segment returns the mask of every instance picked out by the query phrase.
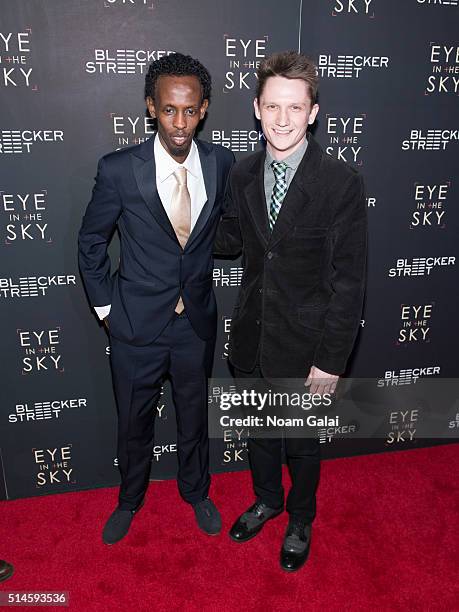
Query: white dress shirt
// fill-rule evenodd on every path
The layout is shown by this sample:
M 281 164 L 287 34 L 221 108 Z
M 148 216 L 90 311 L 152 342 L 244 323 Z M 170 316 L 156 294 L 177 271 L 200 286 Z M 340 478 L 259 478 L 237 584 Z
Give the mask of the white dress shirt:
M 192 231 L 207 199 L 206 191 L 198 149 L 196 143 L 193 141 L 188 155 L 184 162 L 180 164 L 172 158 L 161 143 L 159 136 L 156 136 L 154 142 L 154 153 L 156 172 L 156 187 L 163 206 L 169 218 L 171 205 L 172 195 L 177 182 L 173 174 L 177 168 L 182 166 L 186 168 L 187 172 L 187 185 L 191 201 L 191 231 Z M 101 320 L 108 316 L 111 305 L 93 307 Z

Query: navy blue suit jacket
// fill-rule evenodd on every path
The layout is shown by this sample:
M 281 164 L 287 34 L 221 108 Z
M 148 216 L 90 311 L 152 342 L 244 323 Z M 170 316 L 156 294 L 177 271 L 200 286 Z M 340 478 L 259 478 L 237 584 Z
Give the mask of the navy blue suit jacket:
M 154 135 L 144 143 L 104 155 L 99 162 L 95 186 L 79 234 L 79 266 L 92 307 L 112 304 L 108 320 L 111 334 L 121 341 L 139 346 L 152 343 L 172 317 L 178 300 L 181 294 L 191 324 L 200 338 L 209 339 L 215 335 L 217 315 L 212 279 L 213 262 L 212 253 L 214 238 L 221 212 L 227 180 L 234 158 L 232 151 L 196 139 L 208 198 L 183 250 L 180 245 L 157 192 L 154 153 Z M 107 248 L 116 226 L 120 237 L 120 260 L 118 269 L 112 277 Z

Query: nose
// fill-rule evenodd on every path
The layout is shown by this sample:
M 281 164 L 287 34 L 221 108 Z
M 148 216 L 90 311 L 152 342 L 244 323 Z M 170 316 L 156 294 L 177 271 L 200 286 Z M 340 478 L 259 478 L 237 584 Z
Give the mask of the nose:
M 173 124 L 174 128 L 178 130 L 182 130 L 186 128 L 186 117 L 184 113 L 180 111 L 179 111 L 174 115 L 174 119 Z
M 288 116 L 288 110 L 285 108 L 280 107 L 277 115 L 277 119 L 276 123 L 281 127 L 284 127 L 288 125 L 289 121 Z

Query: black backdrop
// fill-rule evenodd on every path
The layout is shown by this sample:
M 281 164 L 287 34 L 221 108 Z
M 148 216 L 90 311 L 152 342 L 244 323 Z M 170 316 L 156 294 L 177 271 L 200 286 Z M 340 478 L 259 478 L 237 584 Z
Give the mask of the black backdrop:
M 200 137 L 230 147 L 239 158 L 263 145 L 252 111 L 256 64 L 267 55 L 278 50 L 300 49 L 319 62 L 321 111 L 314 134 L 330 154 L 355 164 L 366 178 L 370 232 L 367 300 L 349 375 L 412 384 L 417 376 L 456 377 L 457 313 L 456 276 L 459 132 L 456 111 L 459 91 L 458 0 L 250 0 L 72 0 L 0 0 L 0 48 L 1 135 L 0 140 L 0 226 L 2 261 L 0 284 L 2 354 L 2 401 L 0 409 L 0 497 L 13 498 L 115 484 L 119 479 L 115 456 L 116 413 L 111 384 L 107 335 L 88 306 L 77 267 L 76 237 L 91 190 L 98 158 L 110 150 L 143 141 L 150 133 L 143 98 L 144 73 L 149 62 L 172 50 L 189 53 L 206 64 L 213 77 L 213 98 Z M 232 309 L 242 271 L 238 261 L 215 261 L 214 280 L 220 311 L 214 375 L 227 378 L 226 349 Z M 411 414 L 411 435 L 396 440 L 390 434 L 404 418 L 388 409 L 386 438 L 341 440 L 323 431 L 324 457 L 420 446 L 429 442 L 416 436 L 417 415 Z M 158 413 L 152 479 L 173 477 L 176 469 L 175 420 L 167 386 Z M 212 445 L 211 461 L 213 472 L 246 468 L 246 446 L 226 430 Z M 115 238 L 111 251 L 116 263 L 118 245 Z

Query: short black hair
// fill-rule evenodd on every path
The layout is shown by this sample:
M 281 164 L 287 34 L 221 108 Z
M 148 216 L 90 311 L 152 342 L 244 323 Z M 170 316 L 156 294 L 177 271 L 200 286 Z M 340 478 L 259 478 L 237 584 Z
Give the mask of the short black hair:
M 211 77 L 207 69 L 197 60 L 188 55 L 184 55 L 180 53 L 172 53 L 161 58 L 151 63 L 145 77 L 145 98 L 150 97 L 155 101 L 155 91 L 157 79 L 161 76 L 196 76 L 200 81 L 202 93 L 202 100 L 210 100 L 211 90 Z

